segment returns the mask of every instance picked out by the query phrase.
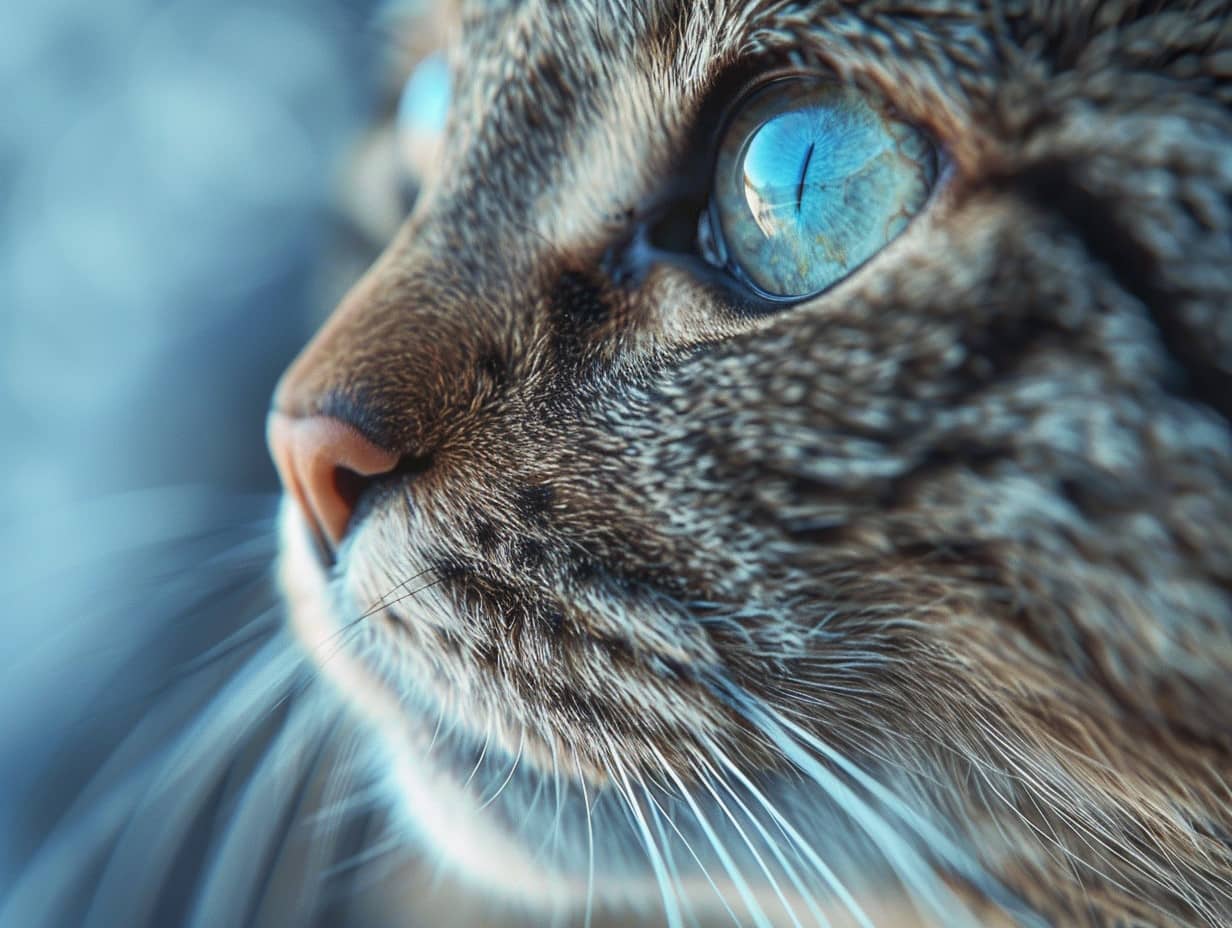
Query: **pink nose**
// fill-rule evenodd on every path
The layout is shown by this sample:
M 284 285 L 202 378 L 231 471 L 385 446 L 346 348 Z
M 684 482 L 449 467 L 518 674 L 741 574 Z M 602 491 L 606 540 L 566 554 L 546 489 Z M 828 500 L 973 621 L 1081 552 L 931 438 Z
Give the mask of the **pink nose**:
M 369 478 L 390 472 L 398 465 L 399 456 L 369 441 L 354 427 L 341 420 L 321 415 L 294 417 L 276 411 L 270 413 L 267 423 L 267 437 L 270 450 L 284 488 L 290 493 L 320 537 L 336 549 L 344 536 L 358 500 Z

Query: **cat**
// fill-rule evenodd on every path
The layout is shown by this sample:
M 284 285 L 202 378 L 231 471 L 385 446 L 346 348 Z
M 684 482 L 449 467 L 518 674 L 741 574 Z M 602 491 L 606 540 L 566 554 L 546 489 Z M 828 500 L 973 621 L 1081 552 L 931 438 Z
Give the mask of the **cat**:
M 407 160 L 417 194 L 396 236 L 285 375 L 273 399 L 269 442 L 284 483 L 278 571 L 290 631 L 308 662 L 323 712 L 373 773 L 397 843 L 414 844 L 466 889 L 537 924 L 647 918 L 669 925 L 1232 925 L 1232 326 L 1232 7 L 1226 2 L 730 2 L 445 2 L 426 12 L 448 65 L 449 107 L 427 156 Z M 386 906 L 414 919 L 419 900 L 393 886 Z

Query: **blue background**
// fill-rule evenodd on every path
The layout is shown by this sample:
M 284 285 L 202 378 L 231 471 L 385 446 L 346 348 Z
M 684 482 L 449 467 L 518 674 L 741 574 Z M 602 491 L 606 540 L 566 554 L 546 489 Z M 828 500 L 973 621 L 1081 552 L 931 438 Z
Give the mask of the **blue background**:
M 276 484 L 264 450 L 263 419 L 273 382 L 328 308 L 340 285 L 326 257 L 337 246 L 336 193 L 348 152 L 376 112 L 390 28 L 370 3 L 339 0 L 39 0 L 0 11 L 0 375 L 0 827 L 0 893 L 68 799 L 134 718 L 173 662 L 247 618 L 239 605 L 216 620 L 169 608 L 212 583 L 204 562 L 256 540 L 253 558 L 264 557 Z

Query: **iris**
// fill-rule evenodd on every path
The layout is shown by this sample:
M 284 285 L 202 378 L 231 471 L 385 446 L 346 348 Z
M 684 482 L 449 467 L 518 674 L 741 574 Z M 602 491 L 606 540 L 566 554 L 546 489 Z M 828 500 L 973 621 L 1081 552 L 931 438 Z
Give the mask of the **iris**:
M 856 89 L 816 78 L 790 78 L 766 84 L 742 103 L 728 124 L 718 152 L 711 214 L 730 268 L 767 297 L 798 298 L 814 295 L 844 277 L 896 237 L 923 206 L 936 178 L 936 156 L 930 141 L 917 130 L 889 114 L 882 102 Z

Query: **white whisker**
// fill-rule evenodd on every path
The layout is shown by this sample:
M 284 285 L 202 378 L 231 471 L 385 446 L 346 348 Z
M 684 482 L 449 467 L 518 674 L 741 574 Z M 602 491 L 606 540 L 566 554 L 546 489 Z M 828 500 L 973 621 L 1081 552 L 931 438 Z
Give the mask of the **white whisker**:
M 595 859 L 592 811 L 587 792 L 586 781 L 582 771 L 579 759 L 575 755 L 574 760 L 578 781 L 581 786 L 586 817 L 588 865 L 587 870 L 587 887 L 584 914 L 583 928 L 591 928 L 593 909 L 595 881 Z
M 481 811 L 495 801 L 502 793 L 512 779 L 522 758 L 525 741 L 525 731 L 523 728 L 519 741 L 519 746 L 513 762 L 508 773 L 494 794 L 479 805 L 477 811 Z
M 779 842 L 768 831 L 757 816 L 755 816 L 729 782 L 716 771 L 710 763 L 704 759 L 699 759 L 711 776 L 718 781 L 758 831 L 766 845 L 772 852 L 817 923 L 828 928 L 829 923 L 813 900 L 813 892 L 804 883 L 796 870 L 787 859 L 779 846 Z M 714 744 L 710 744 L 707 749 L 722 762 L 727 763 L 725 756 Z M 713 788 L 707 781 L 707 788 L 713 793 Z M 731 816 L 724 805 L 724 811 Z
M 87 861 L 116 839 L 102 876 L 96 881 L 87 924 L 138 924 L 155 900 L 151 897 L 160 885 L 156 872 L 171 866 L 174 855 L 208 796 L 253 730 L 286 698 L 302 668 L 302 660 L 285 639 L 276 638 L 255 654 L 179 733 L 172 745 L 150 755 L 133 758 L 145 749 L 147 723 L 157 732 L 161 713 L 179 708 L 169 696 L 127 737 L 62 819 L 67 824 L 56 829 L 0 910 L 0 924 L 41 924 L 50 900 L 65 892 L 64 875 L 84 873 Z M 146 893 L 133 893 L 133 884 L 149 887 Z M 140 867 L 141 880 L 134 879 L 132 867 Z
M 321 706 L 311 703 L 294 708 L 285 726 L 272 743 L 241 794 L 229 820 L 224 821 L 220 844 L 212 850 L 213 859 L 197 892 L 190 928 L 250 924 L 259 910 L 264 891 L 291 828 L 297 824 L 297 816 L 313 775 L 327 749 L 321 720 L 331 724 L 337 716 L 323 715 Z
M 613 781 L 624 798 L 628 808 L 641 834 L 648 861 L 657 880 L 664 905 L 664 916 L 669 928 L 683 928 L 683 921 L 677 900 L 663 860 L 648 826 L 644 815 L 630 786 L 626 771 L 618 759 L 618 755 L 613 751 L 611 755 L 615 766 L 616 779 Z
M 743 876 L 726 848 L 679 776 L 671 767 L 663 756 L 655 748 L 656 756 L 665 771 L 673 781 L 692 811 L 694 817 L 706 836 L 754 921 L 761 928 L 770 928 L 770 924 Z
M 804 741 L 896 811 L 900 811 L 901 802 L 848 760 L 799 726 L 762 707 L 741 691 L 730 686 L 728 694 L 736 699 L 742 712 L 767 735 L 788 759 L 834 799 L 859 825 L 879 848 L 886 861 L 912 891 L 911 898 L 922 903 L 949 925 L 960 923 L 974 924 L 969 911 L 916 848 L 895 831 L 889 822 L 837 775 L 823 766 L 792 737 L 789 731 Z M 908 823 L 938 839 L 932 849 L 942 853 L 949 851 L 958 856 L 950 842 L 933 829 L 922 826 L 918 815 L 903 808 Z
M 717 757 L 772 817 L 776 823 L 789 837 L 798 851 L 804 855 L 828 886 L 862 928 L 872 928 L 871 921 L 830 866 L 823 861 L 812 846 L 795 827 L 730 759 L 720 752 Z
M 690 854 L 703 876 L 707 881 L 734 924 L 739 925 L 740 920 L 707 868 L 688 840 L 673 819 L 651 794 L 650 800 L 657 806 L 672 829 Z

